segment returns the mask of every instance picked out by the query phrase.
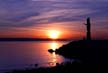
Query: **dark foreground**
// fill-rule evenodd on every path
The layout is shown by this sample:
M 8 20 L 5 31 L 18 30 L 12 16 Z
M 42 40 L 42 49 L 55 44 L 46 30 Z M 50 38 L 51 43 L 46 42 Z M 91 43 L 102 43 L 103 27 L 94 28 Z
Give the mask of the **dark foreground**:
M 58 65 L 54 67 L 40 68 L 36 68 L 38 67 L 30 69 L 18 70 L 14 70 L 10 72 L 4 72 L 7 73 L 73 73 L 82 72 L 80 73 L 84 72 L 88 72 L 86 73 L 91 72 L 108 72 L 107 69 L 107 65 L 92 65 L 82 64 L 76 61 L 72 62 L 68 62 L 60 64 L 56 64 Z
M 58 49 L 57 48 L 55 52 L 58 54 L 62 55 L 67 58 L 77 59 L 77 60 L 81 61 L 81 64 L 88 64 L 92 65 L 90 64 L 94 65 L 98 65 L 96 64 L 101 65 L 101 64 L 104 65 L 102 64 L 106 65 L 107 64 L 108 66 L 108 40 L 93 40 L 89 41 L 85 40 L 82 40 L 78 41 L 70 42 L 69 44 L 65 45 L 64 45 Z
M 40 68 L 36 68 L 21 70 L 14 70 L 10 72 L 5 72 L 8 73 L 71 73 L 84 72 L 88 72 L 86 73 L 91 72 L 100 72 L 100 71 L 104 72 L 105 71 L 106 73 L 107 70 L 106 65 L 83 65 L 80 63 L 76 61 L 72 62 L 68 62 L 60 64 L 56 64 L 58 65 L 54 67 Z
M 71 63 L 73 62 L 66 62 L 68 63 L 56 64 L 58 65 L 54 67 L 40 68 L 35 67 L 37 68 L 35 68 L 22 70 L 14 70 L 10 72 L 5 72 L 8 73 L 70 73 L 74 71 L 76 67 L 77 68 L 78 67 L 74 65 L 79 65 L 79 63 L 77 62 Z

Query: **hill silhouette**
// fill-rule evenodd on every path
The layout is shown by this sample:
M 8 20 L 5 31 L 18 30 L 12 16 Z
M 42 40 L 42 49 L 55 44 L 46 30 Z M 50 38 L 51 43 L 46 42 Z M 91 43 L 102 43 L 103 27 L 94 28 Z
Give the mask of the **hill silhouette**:
M 55 53 L 56 51 L 56 55 L 57 54 L 63 55 L 64 57 L 72 59 L 77 59 L 81 61 L 83 65 L 84 64 L 99 64 L 97 65 L 104 64 L 104 65 L 107 64 L 108 66 L 108 40 L 93 40 L 89 41 L 83 40 L 79 40 L 81 41 L 77 41 L 71 42 L 68 44 L 62 46 L 58 49 L 56 49 Z

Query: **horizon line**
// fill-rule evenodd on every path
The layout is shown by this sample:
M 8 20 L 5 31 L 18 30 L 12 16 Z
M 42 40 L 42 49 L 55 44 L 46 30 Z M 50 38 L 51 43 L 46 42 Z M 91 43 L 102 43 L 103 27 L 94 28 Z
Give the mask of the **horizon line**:
M 72 39 L 56 39 L 44 38 L 0 38 L 0 41 L 70 41 Z

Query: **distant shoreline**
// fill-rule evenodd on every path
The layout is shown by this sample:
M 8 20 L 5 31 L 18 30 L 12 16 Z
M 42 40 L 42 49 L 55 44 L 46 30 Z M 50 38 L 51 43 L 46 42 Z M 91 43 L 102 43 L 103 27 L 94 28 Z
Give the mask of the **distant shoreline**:
M 0 41 L 71 41 L 68 39 L 47 39 L 35 38 L 0 38 Z

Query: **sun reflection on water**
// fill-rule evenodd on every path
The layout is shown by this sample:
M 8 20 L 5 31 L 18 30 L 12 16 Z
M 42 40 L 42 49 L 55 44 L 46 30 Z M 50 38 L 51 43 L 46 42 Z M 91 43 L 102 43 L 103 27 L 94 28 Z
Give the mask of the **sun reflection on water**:
M 56 66 L 57 60 L 57 58 L 55 52 L 53 52 L 52 55 L 52 63 L 51 61 L 49 65 L 52 66 Z
M 51 59 L 52 57 L 52 61 L 48 64 L 51 66 L 56 66 L 57 60 L 57 58 L 55 52 L 54 52 L 50 55 L 52 55 Z M 56 49 L 57 47 L 58 49 L 58 45 L 57 42 L 53 41 L 55 42 L 50 43 L 50 48 L 55 51 Z
M 50 45 L 52 50 L 54 50 L 55 51 L 58 46 L 59 45 L 55 42 L 52 42 Z

